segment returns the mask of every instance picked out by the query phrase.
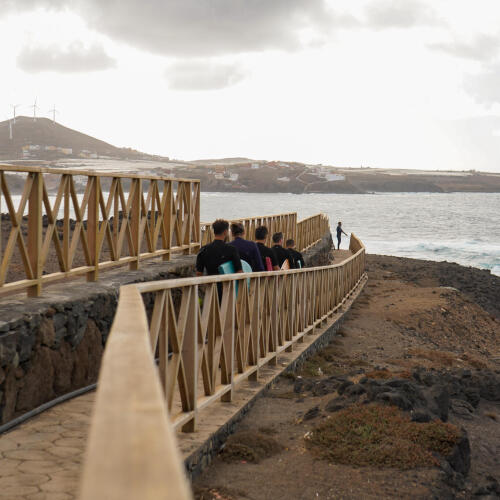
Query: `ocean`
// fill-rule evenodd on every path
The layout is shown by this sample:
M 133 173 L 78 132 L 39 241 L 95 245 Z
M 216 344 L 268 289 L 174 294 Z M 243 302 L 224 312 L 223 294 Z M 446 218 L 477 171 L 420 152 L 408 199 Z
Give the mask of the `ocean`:
M 348 233 L 353 232 L 364 242 L 368 253 L 391 255 L 438 261 L 447 261 L 489 270 L 500 277 L 500 193 L 386 193 L 357 195 L 353 194 L 303 194 L 299 195 L 287 193 L 225 193 L 203 192 L 201 196 L 201 221 L 209 222 L 221 217 L 229 219 L 290 212 L 297 212 L 300 219 L 322 212 L 329 216 L 333 232 L 338 221 L 342 221 L 344 230 Z M 0 211 L 6 212 L 5 200 L 0 201 Z M 13 201 L 17 208 L 21 197 L 15 194 Z M 347 248 L 347 240 L 344 236 L 343 246 Z M 62 206 L 58 217 L 63 217 Z M 54 195 L 50 199 L 54 203 Z M 73 209 L 70 216 L 74 217 Z
M 344 230 L 349 234 L 353 232 L 364 242 L 368 253 L 390 255 L 438 261 L 447 261 L 489 270 L 500 277 L 500 193 L 388 193 L 356 195 L 352 194 L 305 194 L 299 195 L 284 193 L 201 193 L 201 221 L 211 221 L 220 217 L 228 219 L 296 211 L 300 219 L 324 211 L 329 217 L 333 231 L 337 222 L 342 221 Z M 343 243 L 347 248 L 348 242 L 344 239 Z

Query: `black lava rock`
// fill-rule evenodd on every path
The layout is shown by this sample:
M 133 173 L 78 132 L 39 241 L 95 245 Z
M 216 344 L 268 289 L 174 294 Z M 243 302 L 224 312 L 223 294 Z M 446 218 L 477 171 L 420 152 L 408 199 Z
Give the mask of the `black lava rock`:
M 337 391 L 339 395 L 342 395 L 348 387 L 354 385 L 354 384 L 352 381 L 348 380 L 346 380 L 338 386 Z
M 358 396 L 364 394 L 366 391 L 365 387 L 359 384 L 355 384 L 347 387 L 346 388 L 344 392 L 346 396 Z
M 310 420 L 317 417 L 320 413 L 319 405 L 314 407 L 310 408 L 305 414 L 303 418 L 304 421 Z
M 452 451 L 452 453 L 447 458 L 448 462 L 455 471 L 465 476 L 469 472 L 471 460 L 471 453 L 469 440 L 466 432 L 463 429 L 463 434 L 461 438 Z

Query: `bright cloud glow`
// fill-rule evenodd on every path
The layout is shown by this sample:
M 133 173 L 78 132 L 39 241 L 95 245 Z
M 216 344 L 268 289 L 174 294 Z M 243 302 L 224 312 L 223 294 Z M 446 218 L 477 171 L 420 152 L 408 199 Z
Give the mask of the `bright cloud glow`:
M 263 159 L 278 159 L 350 166 L 368 165 L 391 168 L 500 170 L 498 132 L 500 125 L 500 57 L 497 49 L 500 38 L 500 6 L 496 0 L 463 1 L 459 0 L 394 0 L 276 0 L 153 1 L 147 4 L 138 0 L 125 0 L 111 17 L 104 1 L 0 0 L 0 37 L 3 77 L 0 82 L 0 121 L 10 116 L 10 103 L 23 103 L 17 114 L 25 114 L 36 96 L 44 114 L 56 103 L 61 123 L 112 143 L 183 159 L 241 156 Z M 212 16 L 203 15 L 202 4 L 215 9 Z M 230 2 L 231 8 L 227 15 L 221 14 Z

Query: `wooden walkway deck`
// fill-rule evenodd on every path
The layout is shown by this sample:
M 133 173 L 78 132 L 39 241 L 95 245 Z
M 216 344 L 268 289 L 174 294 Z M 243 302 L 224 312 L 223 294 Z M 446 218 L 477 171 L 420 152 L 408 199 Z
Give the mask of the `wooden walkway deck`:
M 76 499 L 80 474 L 95 396 L 92 392 L 57 406 L 47 411 L 0 437 L 0 499 L 5 498 L 11 500 L 69 500 Z M 299 355 L 295 353 L 284 353 L 279 365 L 263 374 L 264 379 L 271 379 Z M 185 434 L 180 437 L 179 445 L 185 458 L 192 452 L 199 439 L 193 440 L 193 435 Z M 334 263 L 340 263 L 352 254 L 346 250 L 334 251 Z M 229 418 L 237 405 L 236 401 L 230 404 L 226 412 Z M 202 423 L 201 427 L 213 433 L 213 425 Z M 247 398 L 251 387 L 241 387 Z

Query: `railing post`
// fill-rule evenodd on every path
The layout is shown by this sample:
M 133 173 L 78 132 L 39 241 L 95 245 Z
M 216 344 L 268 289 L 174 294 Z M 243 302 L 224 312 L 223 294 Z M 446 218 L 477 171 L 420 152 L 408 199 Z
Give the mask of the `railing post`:
M 92 282 L 97 281 L 99 274 L 98 236 L 99 220 L 99 188 L 100 184 L 98 176 L 91 176 L 87 179 L 90 184 L 90 192 L 88 204 L 87 229 L 87 236 L 91 265 L 94 269 L 87 273 L 87 281 Z
M 223 331 L 222 335 L 225 348 L 226 357 L 221 364 L 221 383 L 226 385 L 231 384 L 231 389 L 222 396 L 221 402 L 231 402 L 233 394 L 234 384 L 235 358 L 235 316 L 236 312 L 235 289 L 234 281 L 230 281 L 223 283 L 223 288 L 222 303 L 220 307 L 221 313 L 223 320 Z
M 41 292 L 41 278 L 42 274 L 41 261 L 42 233 L 42 209 L 43 187 L 43 177 L 41 172 L 30 173 L 33 179 L 33 183 L 30 191 L 28 213 L 28 242 L 27 247 L 28 257 L 32 272 L 32 279 L 36 280 L 36 283 L 28 288 L 27 293 L 28 297 L 38 297 Z
M 193 183 L 196 187 L 196 196 L 192 203 L 195 203 L 194 218 L 196 243 L 198 243 L 197 250 L 201 247 L 201 235 L 200 216 L 201 202 L 200 197 L 201 185 L 199 181 Z
M 198 285 L 194 285 L 189 291 L 185 290 L 184 293 L 190 293 L 185 326 L 184 339 L 181 353 L 186 377 L 188 399 L 187 403 L 190 411 L 193 411 L 193 418 L 181 428 L 183 432 L 193 432 L 196 430 L 197 410 L 198 369 L 198 304 Z
M 134 187 L 132 194 L 133 198 L 131 209 L 131 221 L 130 219 L 133 248 L 132 248 L 130 254 L 136 258 L 130 262 L 129 267 L 130 270 L 137 270 L 139 266 L 141 239 L 140 235 L 141 211 L 142 185 L 142 179 L 138 178 L 132 179 L 131 187 Z
M 185 198 L 184 217 L 187 216 L 186 229 L 184 233 L 184 239 L 182 244 L 188 246 L 184 249 L 183 254 L 191 254 L 191 239 L 193 219 L 192 208 L 192 182 L 183 182 L 183 187 Z
M 70 271 L 70 225 L 70 180 L 69 176 L 63 175 L 60 180 L 64 183 L 64 205 L 63 228 L 63 251 L 64 271 L 66 272 Z M 54 214 L 56 222 L 59 214 Z M 56 229 L 57 232 L 57 226 Z

